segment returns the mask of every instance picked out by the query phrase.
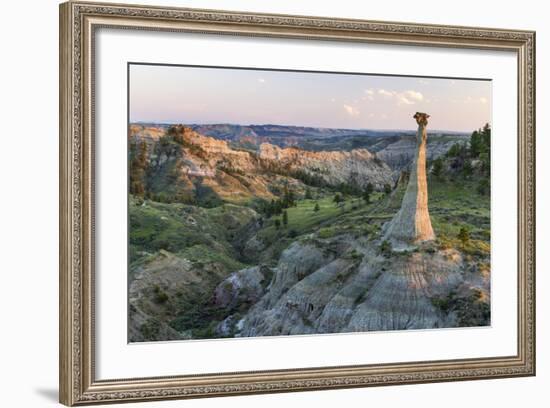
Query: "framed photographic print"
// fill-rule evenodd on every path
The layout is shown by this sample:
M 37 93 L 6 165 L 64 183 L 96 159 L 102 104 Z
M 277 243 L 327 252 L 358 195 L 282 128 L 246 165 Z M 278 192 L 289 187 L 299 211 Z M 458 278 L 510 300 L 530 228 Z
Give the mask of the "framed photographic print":
M 127 5 L 67 2 L 60 6 L 60 398 L 65 405 L 152 400 L 535 375 L 535 163 L 535 32 Z

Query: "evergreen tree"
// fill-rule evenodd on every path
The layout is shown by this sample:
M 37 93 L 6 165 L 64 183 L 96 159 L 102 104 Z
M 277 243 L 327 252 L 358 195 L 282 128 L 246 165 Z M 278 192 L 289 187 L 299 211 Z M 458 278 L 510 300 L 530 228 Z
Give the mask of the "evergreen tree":
M 481 132 L 482 136 L 483 144 L 485 148 L 485 151 L 490 151 L 491 137 L 491 129 L 490 124 L 486 123 L 483 128 Z
M 333 203 L 334 201 L 337 205 L 338 204 L 343 201 L 343 199 L 341 195 L 342 194 L 336 193 L 333 199 Z
M 369 204 L 371 202 L 370 198 L 370 194 L 368 190 L 365 190 L 363 194 L 363 198 L 366 204 Z
M 469 242 L 470 240 L 470 233 L 467 227 L 461 227 L 459 232 L 457 236 L 457 238 L 461 241 L 463 249 Z
M 440 180 L 442 179 L 443 167 L 443 160 L 440 158 L 438 158 L 434 160 L 432 169 L 432 173 L 436 178 L 436 179 Z
M 293 191 L 289 189 L 287 185 L 285 185 L 283 191 L 282 208 L 288 208 L 295 205 L 295 196 Z
M 480 154 L 479 158 L 481 162 L 481 169 L 485 175 L 489 176 L 490 174 L 490 156 L 489 152 L 485 152 Z
M 449 157 L 465 157 L 467 152 L 467 149 L 465 145 L 457 142 L 457 143 L 453 144 L 446 154 L 448 158 Z
M 371 194 L 373 193 L 374 189 L 374 188 L 373 184 L 369 182 L 366 187 L 364 192 L 363 193 L 363 198 L 368 205 L 371 201 Z
M 314 207 L 314 212 L 316 212 L 320 211 L 320 207 L 318 203 L 316 203 Z
M 145 178 L 148 161 L 147 160 L 147 145 L 145 141 L 141 141 L 139 145 L 133 142 L 130 146 L 130 193 L 140 196 L 144 196 L 145 192 Z
M 470 177 L 473 173 L 473 169 L 470 159 L 469 161 L 468 159 L 464 161 L 462 171 L 464 177 L 466 178 L 470 178 Z
M 310 199 L 314 198 L 312 196 L 311 189 L 308 187 L 307 186 L 305 193 L 305 199 Z
M 286 210 L 283 213 L 283 215 L 282 220 L 285 227 L 288 225 L 288 214 Z
M 477 187 L 477 190 L 480 195 L 490 195 L 490 183 L 489 178 L 485 177 L 480 180 Z
M 483 150 L 479 157 L 482 163 L 482 169 L 487 176 L 491 175 L 490 174 L 491 154 L 490 156 L 491 140 L 491 129 L 489 124 L 485 124 L 481 132 L 482 142 L 483 146 Z
M 476 158 L 477 157 L 482 153 L 484 149 L 482 136 L 481 132 L 476 130 L 472 134 L 470 138 L 470 150 L 472 157 Z

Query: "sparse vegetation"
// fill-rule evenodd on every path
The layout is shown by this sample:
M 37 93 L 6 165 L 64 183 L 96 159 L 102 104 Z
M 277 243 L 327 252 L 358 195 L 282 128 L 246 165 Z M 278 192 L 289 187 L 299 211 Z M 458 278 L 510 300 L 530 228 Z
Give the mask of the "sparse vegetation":
M 467 247 L 466 246 L 470 241 L 470 234 L 469 230 L 465 227 L 461 227 L 459 232 L 457 236 L 461 243 L 463 248 Z
M 387 257 L 389 257 L 390 256 L 392 252 L 392 248 L 391 243 L 387 240 L 383 240 L 379 247 L 381 254 L 382 254 Z
M 148 163 L 147 150 L 147 144 L 143 141 L 139 143 L 131 143 L 130 146 L 129 158 L 130 166 L 130 193 L 142 197 L 146 191 L 146 172 Z
M 367 205 L 368 204 L 371 202 L 371 196 L 374 191 L 374 187 L 372 183 L 369 182 L 367 185 L 363 194 L 363 198 Z
M 457 315 L 458 325 L 461 327 L 473 327 L 486 325 L 490 320 L 490 306 L 487 302 L 483 300 L 483 295 L 479 289 L 474 289 L 467 295 L 459 296 L 456 292 L 452 291 L 445 297 L 438 296 L 430 299 L 433 306 L 446 315 L 453 312 Z
M 443 177 L 443 160 L 442 158 L 438 158 L 433 161 L 432 174 L 437 180 L 441 181 Z
M 154 296 L 154 302 L 160 304 L 165 303 L 168 299 L 168 295 L 157 285 L 155 285 L 153 290 Z
M 140 330 L 144 338 L 153 340 L 157 340 L 160 330 L 160 322 L 155 319 L 151 318 L 141 325 Z

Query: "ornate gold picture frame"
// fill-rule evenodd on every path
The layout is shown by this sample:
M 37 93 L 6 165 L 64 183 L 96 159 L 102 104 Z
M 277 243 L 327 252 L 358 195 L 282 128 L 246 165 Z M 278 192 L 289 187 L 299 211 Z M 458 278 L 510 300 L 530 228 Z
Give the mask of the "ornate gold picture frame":
M 294 391 L 527 376 L 535 375 L 535 32 L 527 31 L 339 19 L 298 16 L 257 14 L 235 12 L 77 2 L 66 2 L 60 7 L 60 402 L 67 405 L 155 400 Z M 94 59 L 96 30 L 106 27 L 114 29 L 230 35 L 240 37 L 263 37 L 406 46 L 421 46 L 513 52 L 517 58 L 517 149 L 518 226 L 517 235 L 517 352 L 513 355 L 447 360 L 291 369 L 115 379 L 96 379 L 95 311 L 96 290 L 95 285 L 95 132 Z

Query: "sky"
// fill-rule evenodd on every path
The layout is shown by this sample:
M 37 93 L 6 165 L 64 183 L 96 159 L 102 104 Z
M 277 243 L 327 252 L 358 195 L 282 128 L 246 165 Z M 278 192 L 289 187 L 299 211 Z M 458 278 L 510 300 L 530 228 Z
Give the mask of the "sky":
M 470 132 L 491 122 L 491 81 L 463 79 L 387 76 L 360 74 L 323 73 L 152 65 L 141 65 L 131 64 L 130 69 L 129 88 L 130 122 L 144 122 L 198 124 L 229 123 L 246 125 L 253 124 L 271 124 L 354 129 L 415 129 L 417 125 L 412 117 L 417 110 L 431 115 L 428 127 L 432 129 Z

